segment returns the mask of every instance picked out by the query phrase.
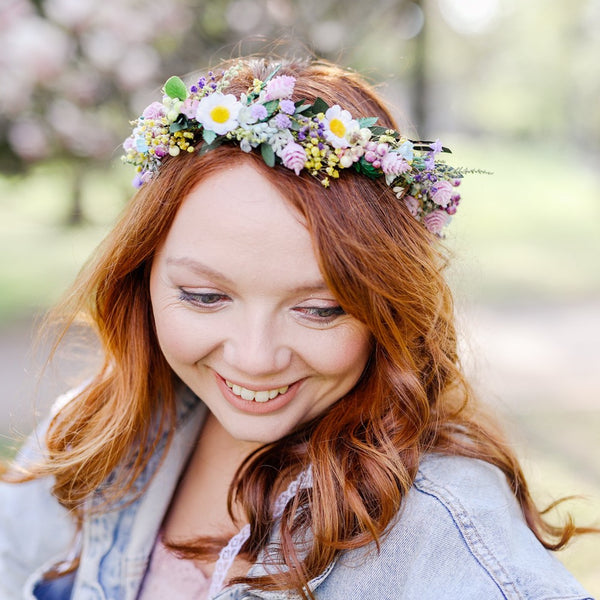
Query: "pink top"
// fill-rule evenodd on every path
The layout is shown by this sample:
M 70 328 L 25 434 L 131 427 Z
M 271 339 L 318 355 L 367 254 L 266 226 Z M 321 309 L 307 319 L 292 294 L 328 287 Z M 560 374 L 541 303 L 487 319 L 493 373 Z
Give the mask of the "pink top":
M 192 560 L 183 559 L 179 558 L 165 547 L 159 534 L 157 538 L 143 583 L 138 596 L 138 600 L 163 600 L 168 597 L 174 600 L 187 600 L 191 598 L 195 600 L 207 600 L 210 585 L 210 581 L 195 564 Z

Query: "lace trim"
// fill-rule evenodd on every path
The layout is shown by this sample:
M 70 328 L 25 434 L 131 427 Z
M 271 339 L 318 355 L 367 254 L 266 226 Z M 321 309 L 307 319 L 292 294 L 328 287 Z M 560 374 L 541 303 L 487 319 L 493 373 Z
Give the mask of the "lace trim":
M 227 544 L 221 551 L 214 570 L 209 591 L 208 598 L 212 599 L 223 589 L 226 576 L 241 548 L 248 539 L 251 532 L 250 524 L 246 524 L 238 533 L 231 538 Z M 306 470 L 301 473 L 275 501 L 273 509 L 273 516 L 276 520 L 280 518 L 288 502 L 293 499 L 299 490 L 312 487 L 312 468 L 309 466 Z

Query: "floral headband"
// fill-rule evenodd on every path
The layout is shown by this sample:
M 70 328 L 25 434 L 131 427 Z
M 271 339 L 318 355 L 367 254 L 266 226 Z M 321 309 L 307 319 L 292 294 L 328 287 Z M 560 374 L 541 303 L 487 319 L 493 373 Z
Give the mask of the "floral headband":
M 354 119 L 349 112 L 336 105 L 330 107 L 319 97 L 311 104 L 304 100 L 292 101 L 296 78 L 286 75 L 276 75 L 279 66 L 263 81 L 255 79 L 249 90 L 238 97 L 222 93 L 242 68 L 239 64 L 223 72 L 219 80 L 211 71 L 188 89 L 180 77 L 172 77 L 165 83 L 163 100 L 149 105 L 138 119 L 132 122 L 134 129 L 123 145 L 125 152 L 124 161 L 138 166 L 133 184 L 138 188 L 153 178 L 158 172 L 163 158 L 186 152 L 203 154 L 225 142 L 236 142 L 245 153 L 258 149 L 267 165 L 281 164 L 299 174 L 304 168 L 326 187 L 339 176 L 341 170 L 352 168 L 370 178 L 385 177 L 386 183 L 406 205 L 413 216 L 438 237 L 457 209 L 461 197 L 454 191 L 464 174 L 472 171 L 450 166 L 437 158 L 441 152 L 451 152 L 439 142 L 414 142 L 389 129 L 376 125 L 377 117 Z

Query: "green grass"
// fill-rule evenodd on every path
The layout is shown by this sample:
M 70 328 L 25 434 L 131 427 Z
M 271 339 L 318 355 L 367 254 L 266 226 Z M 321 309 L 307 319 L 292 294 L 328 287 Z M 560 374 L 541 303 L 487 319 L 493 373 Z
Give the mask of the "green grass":
M 578 155 L 560 148 L 500 141 L 476 142 L 465 140 L 453 145 L 453 162 L 492 171 L 493 175 L 471 175 L 465 178 L 460 189 L 463 197 L 459 212 L 451 226 L 449 241 L 457 256 L 458 264 L 452 276 L 458 288 L 477 300 L 489 302 L 521 302 L 533 299 L 544 302 L 566 302 L 600 295 L 600 270 L 596 261 L 600 253 L 600 175 Z
M 67 287 L 86 259 L 108 230 L 110 223 L 124 204 L 123 184 L 112 174 L 91 174 L 84 190 L 86 224 L 79 227 L 69 227 L 65 225 L 69 200 L 69 169 L 62 165 L 38 168 L 26 179 L 0 178 L 0 252 L 4 258 L 0 263 L 0 324 L 48 307 L 56 301 Z

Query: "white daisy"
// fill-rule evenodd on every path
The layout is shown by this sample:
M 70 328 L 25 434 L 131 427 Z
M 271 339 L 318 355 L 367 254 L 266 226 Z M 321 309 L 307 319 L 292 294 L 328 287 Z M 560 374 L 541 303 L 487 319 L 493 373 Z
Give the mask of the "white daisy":
M 334 105 L 327 110 L 325 114 L 325 118 L 323 122 L 325 127 L 324 136 L 331 145 L 335 148 L 345 148 L 349 146 L 348 136 L 355 131 L 359 129 L 358 121 L 354 120 L 349 112 L 341 109 L 340 105 Z
M 196 120 L 207 130 L 212 131 L 219 135 L 223 135 L 235 129 L 238 125 L 237 117 L 242 105 L 233 94 L 224 95 L 219 92 L 215 92 L 201 99 L 198 105 L 196 115 Z

